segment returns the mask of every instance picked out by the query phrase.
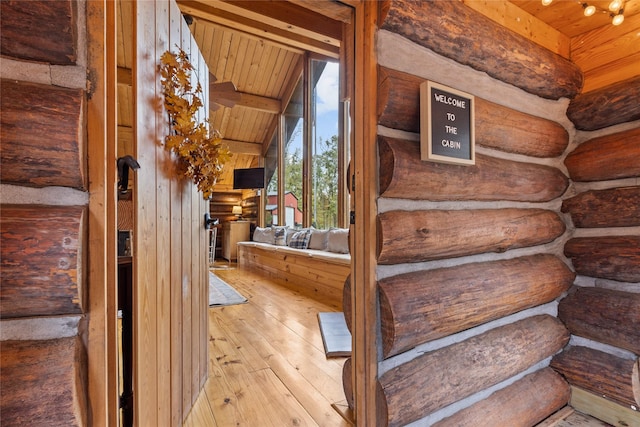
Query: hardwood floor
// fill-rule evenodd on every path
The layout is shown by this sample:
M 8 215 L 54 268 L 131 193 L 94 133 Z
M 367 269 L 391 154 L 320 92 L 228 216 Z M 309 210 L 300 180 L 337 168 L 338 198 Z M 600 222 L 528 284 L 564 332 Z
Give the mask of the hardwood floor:
M 316 313 L 336 310 L 301 293 L 258 275 L 232 268 L 214 270 L 218 275 L 248 299 L 249 303 L 209 309 L 209 378 L 196 404 L 184 423 L 185 427 L 211 426 L 216 427 L 241 426 L 253 427 L 314 426 L 339 427 L 352 425 L 337 411 L 348 412 L 342 386 L 342 368 L 345 358 L 326 359 Z

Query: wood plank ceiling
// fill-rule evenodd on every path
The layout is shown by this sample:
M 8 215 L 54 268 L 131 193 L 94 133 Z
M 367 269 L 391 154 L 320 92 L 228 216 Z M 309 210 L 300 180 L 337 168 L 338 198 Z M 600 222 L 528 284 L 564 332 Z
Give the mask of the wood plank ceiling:
M 193 19 L 190 28 L 217 83 L 233 82 L 238 94 L 228 93 L 229 85 L 213 85 L 211 95 L 210 124 L 220 131 L 233 154 L 217 187 L 218 192 L 232 189 L 233 168 L 257 167 L 260 156 L 264 154 L 276 131 L 278 114 L 286 107 L 302 70 L 304 53 L 308 51 L 331 58 L 338 58 L 343 24 L 350 21 L 350 7 L 337 1 L 297 0 L 282 1 L 266 1 L 178 0 L 179 8 Z M 540 0 L 486 1 L 476 0 L 462 0 L 469 6 L 504 26 L 575 62 L 585 73 L 584 93 L 640 74 L 640 0 L 625 0 L 624 7 L 625 22 L 614 27 L 606 10 L 610 0 L 556 0 L 544 7 Z M 124 148 L 132 125 L 130 96 L 132 49 L 125 41 L 132 26 L 131 2 L 121 0 L 119 27 L 121 44 L 118 49 L 119 81 L 119 121 Z M 601 9 L 594 16 L 584 17 L 582 4 L 587 1 Z M 223 105 L 228 99 L 235 101 L 233 107 Z

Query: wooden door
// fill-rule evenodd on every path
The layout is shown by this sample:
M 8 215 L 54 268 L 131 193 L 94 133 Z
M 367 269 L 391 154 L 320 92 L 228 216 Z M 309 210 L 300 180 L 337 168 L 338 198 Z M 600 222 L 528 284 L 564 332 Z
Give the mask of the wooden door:
M 168 116 L 164 108 L 159 68 L 161 55 L 168 49 L 177 54 L 178 46 L 187 53 L 194 68 L 191 78 L 199 80 L 205 92 L 208 87 L 208 69 L 175 2 L 171 0 L 159 0 L 133 3 L 134 28 L 133 103 L 134 152 L 140 168 L 136 173 L 134 186 L 135 226 L 133 249 L 134 370 L 134 415 L 136 425 L 181 425 L 204 384 L 207 374 L 207 338 L 208 290 L 207 233 L 204 227 L 204 217 L 209 204 L 191 182 L 180 176 L 174 159 L 164 147 L 164 138 L 170 132 Z M 200 114 L 203 119 L 208 112 L 203 109 Z

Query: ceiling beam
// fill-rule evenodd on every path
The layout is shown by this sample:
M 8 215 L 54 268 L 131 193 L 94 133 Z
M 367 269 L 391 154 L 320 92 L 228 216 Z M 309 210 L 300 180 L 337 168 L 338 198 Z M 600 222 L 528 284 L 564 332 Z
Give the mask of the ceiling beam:
M 238 95 L 237 99 L 233 99 L 233 105 L 228 105 L 223 102 L 227 99 L 221 94 L 210 96 L 210 109 L 215 111 L 219 108 L 218 104 L 226 106 L 230 108 L 235 106 L 239 106 L 255 110 L 272 114 L 278 114 L 282 112 L 282 103 L 279 99 L 256 95 L 243 92 L 234 92 Z
M 240 141 L 224 139 L 223 138 L 222 143 L 227 145 L 231 153 L 236 154 L 243 154 L 247 155 L 260 156 L 262 153 L 262 143 L 255 143 Z
M 230 0 L 209 0 L 214 6 L 234 14 L 258 21 L 271 26 L 338 47 L 340 46 L 342 30 L 342 23 L 292 2 L 253 0 L 234 1 Z
M 278 99 L 255 95 L 247 93 L 241 93 L 241 96 L 239 100 L 236 104 L 236 106 L 240 106 L 264 112 L 275 114 L 279 114 L 283 108 L 280 100 Z
M 221 1 L 207 2 L 199 0 L 177 0 L 182 13 L 236 30 L 259 38 L 276 42 L 297 52 L 306 50 L 324 55 L 331 58 L 339 58 L 339 40 L 337 47 L 331 37 L 331 44 L 318 39 L 317 35 L 310 37 L 309 31 L 303 28 L 284 23 L 279 27 L 262 22 L 264 15 L 255 16 L 258 20 L 247 17 L 249 13 L 244 9 L 236 7 L 238 14 L 229 11 L 233 5 Z M 270 4 L 278 2 L 267 2 Z
M 333 19 L 347 24 L 351 23 L 351 20 L 353 8 L 345 4 L 335 1 L 302 0 L 288 0 L 292 3 L 294 3 L 302 7 L 307 8 L 315 12 Z

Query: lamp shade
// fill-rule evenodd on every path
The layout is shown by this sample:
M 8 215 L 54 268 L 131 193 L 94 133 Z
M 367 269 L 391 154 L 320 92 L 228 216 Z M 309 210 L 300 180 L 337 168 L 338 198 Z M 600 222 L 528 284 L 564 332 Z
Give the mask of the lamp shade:
M 236 205 L 238 206 L 233 206 L 232 210 L 232 214 L 237 215 L 241 215 L 242 213 L 242 206 Z

